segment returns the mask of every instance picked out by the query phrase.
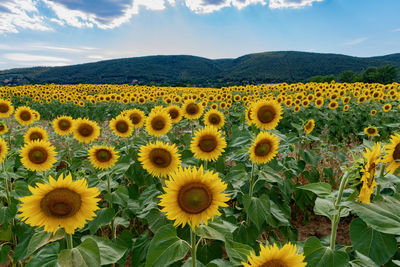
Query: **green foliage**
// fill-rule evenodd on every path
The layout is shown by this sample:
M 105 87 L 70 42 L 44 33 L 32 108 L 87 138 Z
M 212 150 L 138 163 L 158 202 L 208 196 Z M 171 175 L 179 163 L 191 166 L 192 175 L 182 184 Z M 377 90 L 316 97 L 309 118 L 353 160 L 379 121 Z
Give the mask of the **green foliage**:
M 319 82 L 329 82 L 339 75 L 339 80 L 348 81 L 360 81 L 358 75 L 340 74 L 345 71 L 361 72 L 371 66 L 382 67 L 377 76 L 373 73 L 374 81 L 388 83 L 396 78 L 393 67 L 383 67 L 389 65 L 400 68 L 399 60 L 400 54 L 396 54 L 380 57 L 360 58 L 335 54 L 326 54 L 286 51 L 281 52 L 269 52 L 245 55 L 235 59 L 220 59 L 214 60 L 192 56 L 153 56 L 119 59 L 62 67 L 42 67 L 15 69 L 0 71 L 0 81 L 12 78 L 11 84 L 46 84 L 50 83 L 67 84 L 89 83 L 94 84 L 129 84 L 134 83 L 154 85 L 186 86 L 192 84 L 198 86 L 214 86 L 219 87 L 229 85 L 286 82 L 298 82 L 308 80 Z

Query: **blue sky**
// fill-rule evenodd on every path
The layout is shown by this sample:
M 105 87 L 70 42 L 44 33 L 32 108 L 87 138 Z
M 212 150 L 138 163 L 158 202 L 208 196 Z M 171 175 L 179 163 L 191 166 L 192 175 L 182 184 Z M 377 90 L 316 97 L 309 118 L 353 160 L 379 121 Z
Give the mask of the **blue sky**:
M 400 52 L 400 23 L 398 12 L 400 8 L 400 0 L 0 0 L 0 69 L 30 66 L 56 66 L 98 61 L 106 59 L 165 54 L 187 54 L 212 58 L 232 58 L 250 53 L 288 50 L 344 54 L 363 57 L 376 56 Z

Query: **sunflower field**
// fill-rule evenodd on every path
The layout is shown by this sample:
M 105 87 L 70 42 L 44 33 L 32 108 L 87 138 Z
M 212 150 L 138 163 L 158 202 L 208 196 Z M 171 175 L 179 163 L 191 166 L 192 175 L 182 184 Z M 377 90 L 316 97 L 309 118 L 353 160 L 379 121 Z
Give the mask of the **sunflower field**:
M 333 82 L 240 86 L 213 88 L 166 87 L 118 85 L 31 85 L 0 88 L 0 266 L 66 266 L 225 267 L 232 266 L 287 267 L 400 266 L 400 84 L 337 83 Z

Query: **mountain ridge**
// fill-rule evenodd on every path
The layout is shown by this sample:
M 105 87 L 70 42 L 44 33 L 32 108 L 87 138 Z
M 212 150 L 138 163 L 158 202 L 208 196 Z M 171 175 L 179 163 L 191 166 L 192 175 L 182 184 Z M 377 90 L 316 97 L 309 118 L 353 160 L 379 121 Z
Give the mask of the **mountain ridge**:
M 96 84 L 104 83 L 119 84 L 189 85 L 204 86 L 211 86 L 256 83 L 302 82 L 316 75 L 336 75 L 348 69 L 359 73 L 369 67 L 379 67 L 387 65 L 392 65 L 400 69 L 400 53 L 370 57 L 356 57 L 339 54 L 291 51 L 278 51 L 274 52 L 264 52 L 249 54 L 234 58 L 211 59 L 189 55 L 156 55 L 106 60 L 95 62 L 56 67 L 43 67 L 17 68 L 0 71 L 0 85 L 39 84 L 46 84 L 50 83 L 67 84 L 89 83 Z

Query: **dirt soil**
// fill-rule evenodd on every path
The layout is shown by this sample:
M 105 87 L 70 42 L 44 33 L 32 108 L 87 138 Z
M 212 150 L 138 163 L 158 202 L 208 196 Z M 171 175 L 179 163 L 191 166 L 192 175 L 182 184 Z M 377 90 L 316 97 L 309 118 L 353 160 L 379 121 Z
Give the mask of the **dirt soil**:
M 292 214 L 292 224 L 297 228 L 298 232 L 298 241 L 304 241 L 311 236 L 315 236 L 320 239 L 326 236 L 329 236 L 331 232 L 331 221 L 327 217 L 313 214 L 309 215 L 308 223 L 304 223 L 305 212 L 297 212 L 297 216 L 293 211 Z M 351 243 L 350 238 L 350 226 L 351 222 L 354 218 L 354 216 L 349 216 L 341 219 L 338 226 L 336 241 L 338 244 L 345 245 Z

